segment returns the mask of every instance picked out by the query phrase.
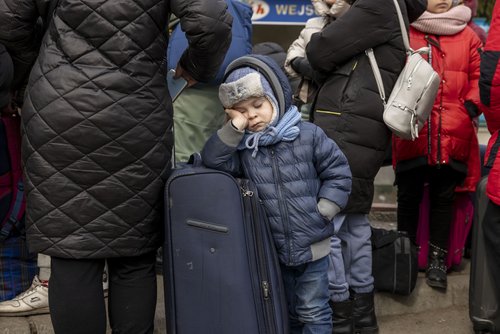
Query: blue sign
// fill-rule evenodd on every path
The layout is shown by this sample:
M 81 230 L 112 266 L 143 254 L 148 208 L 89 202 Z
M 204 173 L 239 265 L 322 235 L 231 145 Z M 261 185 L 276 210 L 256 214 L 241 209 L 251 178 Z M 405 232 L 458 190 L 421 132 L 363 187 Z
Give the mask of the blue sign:
M 489 30 L 490 24 L 487 22 L 485 17 L 475 17 L 474 19 L 473 17 L 473 22 L 477 24 L 480 27 L 486 32 L 490 31 Z
M 313 5 L 312 5 L 310 0 L 242 0 L 252 6 L 253 10 L 252 20 L 253 24 L 284 25 L 304 25 L 309 18 L 316 16 Z

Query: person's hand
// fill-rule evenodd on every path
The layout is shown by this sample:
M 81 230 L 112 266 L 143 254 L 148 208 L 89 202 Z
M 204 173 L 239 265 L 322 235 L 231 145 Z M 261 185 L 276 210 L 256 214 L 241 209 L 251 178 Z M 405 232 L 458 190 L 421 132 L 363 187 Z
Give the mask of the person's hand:
M 21 112 L 20 108 L 12 104 L 9 104 L 1 110 L 0 109 L 0 114 L 4 115 L 5 116 L 9 116 L 13 117 L 20 116 Z
M 237 129 L 241 131 L 242 131 L 247 128 L 249 123 L 247 118 L 240 112 L 236 110 L 232 109 L 225 109 L 225 111 L 230 120 L 232 125 Z
M 295 57 L 291 62 L 290 64 L 293 70 L 298 73 L 310 79 L 312 78 L 312 68 L 309 63 L 306 57 Z
M 188 72 L 184 70 L 180 64 L 178 64 L 176 68 L 174 78 L 176 78 L 183 77 L 187 82 L 187 87 L 190 87 L 196 84 L 198 81 L 193 78 Z
M 293 70 L 308 79 L 312 80 L 317 83 L 320 84 L 325 81 L 327 75 L 321 73 L 314 70 L 307 59 L 308 58 L 302 57 L 297 57 L 292 60 L 290 64 Z
M 12 93 L 10 96 L 10 100 L 9 102 L 4 108 L 0 109 L 0 114 L 6 116 L 10 116 L 14 117 L 16 116 L 20 116 L 20 109 L 15 102 L 13 98 Z
M 340 207 L 336 204 L 335 203 L 324 198 L 320 198 L 317 204 L 317 208 L 320 214 L 324 217 L 329 221 L 331 221 L 340 211 Z
M 464 105 L 469 115 L 472 119 L 476 117 L 480 114 L 479 108 L 477 107 L 475 103 L 469 100 L 464 101 Z

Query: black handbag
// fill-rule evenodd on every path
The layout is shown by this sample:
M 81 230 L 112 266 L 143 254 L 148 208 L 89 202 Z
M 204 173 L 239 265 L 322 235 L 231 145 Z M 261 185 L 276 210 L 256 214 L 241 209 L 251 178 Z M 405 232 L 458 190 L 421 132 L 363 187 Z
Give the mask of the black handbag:
M 418 262 L 417 245 L 411 241 L 406 232 L 373 228 L 371 237 L 372 247 L 372 272 L 374 279 L 375 290 L 389 292 L 396 294 L 409 295 L 415 288 L 418 272 Z

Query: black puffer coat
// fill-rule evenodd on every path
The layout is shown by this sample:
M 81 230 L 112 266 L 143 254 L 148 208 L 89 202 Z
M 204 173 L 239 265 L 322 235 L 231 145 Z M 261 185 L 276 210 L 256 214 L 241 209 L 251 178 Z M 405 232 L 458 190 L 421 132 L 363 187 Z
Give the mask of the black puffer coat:
M 393 0 L 357 0 L 345 14 L 325 27 L 321 32 L 313 35 L 306 49 L 308 59 L 315 70 L 328 77 L 319 90 L 314 110 L 314 122 L 324 129 L 328 136 L 336 141 L 348 159 L 352 174 L 352 190 L 348 205 L 344 212 L 351 213 L 368 213 L 373 199 L 374 190 L 373 181 L 385 158 L 387 149 L 390 143 L 391 133 L 382 120 L 383 106 L 365 50 L 372 47 L 380 69 L 386 93 L 390 92 L 404 64 L 405 54 L 401 32 Z M 405 20 L 413 21 L 426 10 L 426 0 L 398 0 Z
M 181 58 L 181 65 L 198 80 L 206 81 L 215 75 L 229 45 L 232 18 L 227 14 L 225 2 L 220 0 L 148 0 L 144 1 L 124 0 L 60 0 L 41 45 L 40 52 L 31 72 L 22 114 L 24 128 L 22 153 L 25 171 L 27 200 L 27 233 L 30 250 L 60 257 L 79 258 L 99 258 L 138 255 L 153 251 L 159 246 L 161 233 L 162 189 L 169 169 L 172 145 L 172 108 L 166 85 L 164 56 L 167 44 L 166 26 L 171 12 L 181 19 L 181 24 L 192 45 Z M 1 42 L 13 49 L 25 47 L 21 41 L 30 41 L 37 18 L 46 16 L 47 1 L 31 0 L 0 0 Z M 18 36 L 15 41 L 9 38 L 9 31 L 15 31 Z

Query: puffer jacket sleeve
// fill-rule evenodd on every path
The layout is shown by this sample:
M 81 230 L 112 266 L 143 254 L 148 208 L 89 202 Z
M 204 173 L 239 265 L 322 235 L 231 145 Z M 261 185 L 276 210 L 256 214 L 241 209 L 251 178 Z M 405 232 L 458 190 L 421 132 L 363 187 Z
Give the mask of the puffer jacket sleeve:
M 311 40 L 306 48 L 307 56 L 311 64 L 314 69 L 323 72 L 330 72 L 353 57 L 363 52 L 367 49 L 385 43 L 392 37 L 394 26 L 390 21 L 395 19 L 395 9 L 392 1 L 361 0 L 357 0 L 345 14 L 327 26 L 320 32 L 312 35 Z
M 321 187 L 317 198 L 324 198 L 336 204 L 342 209 L 347 205 L 348 198 L 351 191 L 352 176 L 347 159 L 338 146 L 334 141 L 328 138 L 321 128 L 317 127 L 314 136 L 314 158 L 316 170 L 321 182 Z
M 500 3 L 496 3 L 493 11 L 491 24 L 484 50 L 481 55 L 480 72 L 480 78 L 479 85 L 481 101 L 484 105 L 483 109 L 487 123 L 488 129 L 492 135 L 500 130 Z
M 306 48 L 307 56 L 314 69 L 321 72 L 330 72 L 353 57 L 364 52 L 367 48 L 372 48 L 385 43 L 393 38 L 395 27 L 400 35 L 399 24 L 394 3 L 390 0 L 356 0 L 352 6 L 339 18 L 327 26 L 319 33 L 313 35 L 310 42 Z M 398 0 L 405 21 L 411 22 L 424 12 L 427 4 L 425 0 Z M 405 22 L 408 30 L 409 22 Z
M 476 106 L 480 106 L 479 89 L 480 63 L 480 51 L 482 48 L 482 43 L 480 39 L 473 33 L 470 48 L 469 67 L 468 71 L 469 75 L 469 89 L 465 96 L 465 101 L 472 101 Z
M 171 10 L 180 20 L 181 28 L 186 34 L 189 44 L 189 46 L 181 57 L 180 63 L 183 68 L 192 75 L 193 78 L 201 82 L 206 82 L 213 78 L 217 73 L 231 42 L 231 34 L 232 18 L 228 11 L 225 1 L 221 0 L 171 0 Z
M 14 67 L 14 75 L 13 88 L 18 89 L 27 80 L 32 66 L 37 56 L 43 32 L 41 18 L 45 18 L 48 8 L 49 0 L 0 0 L 0 43 L 4 44 L 13 61 Z
M 500 2 L 497 2 L 494 6 L 490 28 L 484 50 L 481 56 L 480 93 L 488 129 L 492 135 L 489 140 L 485 157 L 485 165 L 492 168 L 489 173 L 486 191 L 488 196 L 496 205 L 500 205 L 500 155 L 499 151 L 500 147 Z
M 305 26 L 301 31 L 298 38 L 291 44 L 287 52 L 284 66 L 285 70 L 290 77 L 297 77 L 301 75 L 291 67 L 291 62 L 294 58 L 299 57 L 306 57 L 306 47 L 310 40 L 312 35 L 313 34 L 320 31 L 324 24 L 324 18 L 320 17 L 316 17 L 308 20 Z
M 242 136 L 238 135 L 236 130 L 232 130 L 229 122 L 210 137 L 205 144 L 201 152 L 202 161 L 205 166 L 215 169 L 227 172 L 236 177 L 241 176 L 242 172 L 240 167 L 241 165 L 238 152 L 237 151 L 237 145 Z M 224 140 L 220 138 L 225 138 L 230 140 Z

